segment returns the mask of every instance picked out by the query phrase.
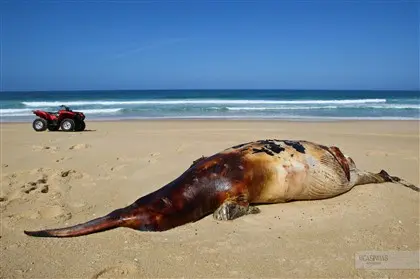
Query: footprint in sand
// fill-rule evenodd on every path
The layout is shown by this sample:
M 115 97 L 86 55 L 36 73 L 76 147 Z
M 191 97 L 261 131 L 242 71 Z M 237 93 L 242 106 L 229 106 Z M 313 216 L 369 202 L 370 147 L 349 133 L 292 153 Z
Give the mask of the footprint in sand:
M 100 279 L 111 278 L 132 278 L 134 274 L 138 272 L 138 268 L 135 264 L 131 264 L 125 263 L 127 264 L 121 264 L 117 266 L 113 266 L 105 268 L 100 271 L 92 276 L 91 278 L 93 279 L 97 279 L 102 278 Z
M 75 179 L 80 179 L 84 177 L 84 174 L 81 173 L 73 169 L 69 169 L 71 170 L 64 170 L 56 173 L 55 176 L 59 178 L 62 182 L 66 184 L 70 182 L 70 180 Z
M 32 195 L 43 195 L 49 192 L 48 177 L 47 175 L 43 175 L 42 177 L 36 180 L 28 182 L 17 188 L 13 187 L 18 182 L 14 181 L 10 181 L 9 184 L 11 191 L 5 195 L 0 196 L 0 205 L 5 207 L 15 200 L 24 200 L 32 199 Z
M 55 152 L 59 150 L 59 147 L 53 146 L 32 146 L 32 150 L 35 151 L 46 151 Z
M 118 165 L 110 168 L 110 170 L 116 172 L 114 171 L 118 171 L 128 166 L 125 164 L 122 165 Z
M 31 169 L 33 170 L 29 171 L 30 176 L 31 175 L 35 175 L 39 173 L 40 173 L 44 174 L 50 172 L 51 174 L 52 169 L 48 168 L 44 168 L 40 167 L 42 168 Z
M 69 150 L 75 150 L 86 149 L 92 147 L 90 144 L 77 144 L 75 145 L 74 145 L 70 147 L 69 146 Z
M 0 195 L 0 211 L 3 215 L 2 224 L 3 228 L 15 229 L 28 220 L 38 220 L 42 219 L 60 222 L 65 222 L 72 218 L 71 209 L 82 209 L 86 204 L 75 204 L 69 205 L 66 200 L 61 199 L 73 184 L 74 179 L 82 178 L 84 174 L 72 169 L 63 169 L 38 168 L 29 170 L 6 174 L 0 179 L 3 186 Z
M 52 192 L 48 183 L 50 178 L 46 175 L 43 176 L 35 180 L 25 183 L 23 186 L 15 188 L 5 196 L 1 196 L 0 208 L 4 214 L 3 225 L 8 228 L 15 228 L 20 219 L 28 219 L 32 220 L 39 219 L 54 219 L 60 221 L 64 221 L 69 220 L 72 216 L 69 210 L 66 209 L 61 203 L 57 204 L 61 194 L 53 189 Z
M 73 169 L 67 170 L 59 170 L 39 168 L 32 170 L 9 174 L 3 177 L 1 182 L 3 186 L 0 195 L 0 206 L 2 210 L 6 208 L 22 205 L 24 203 L 40 200 L 43 202 L 50 200 L 55 200 L 61 197 L 62 193 L 68 191 L 71 187 L 68 183 L 74 179 L 80 179 L 85 176 L 81 173 Z
M 9 200 L 8 196 L 6 195 L 1 194 L 0 197 L 0 208 L 4 208 L 7 204 Z
M 57 158 L 55 162 L 57 163 L 64 162 L 62 161 L 73 159 L 70 157 L 62 157 L 58 159 Z
M 26 185 L 21 186 L 22 192 L 26 194 L 29 194 L 34 191 L 39 190 L 39 192 L 44 193 L 48 193 L 49 189 L 49 187 L 47 183 L 48 176 L 44 174 L 43 176 L 36 181 L 32 181 L 25 184 Z

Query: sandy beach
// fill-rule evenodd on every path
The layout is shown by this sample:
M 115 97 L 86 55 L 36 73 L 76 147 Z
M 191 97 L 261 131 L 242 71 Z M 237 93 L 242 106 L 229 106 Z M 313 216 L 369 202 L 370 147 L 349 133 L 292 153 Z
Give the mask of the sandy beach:
M 30 123 L 1 123 L 1 191 L 0 196 L 1 230 L 0 236 L 1 250 L 0 278 L 166 278 L 170 277 L 269 278 L 405 277 L 420 277 L 420 270 L 399 269 L 358 269 L 355 265 L 355 254 L 361 251 L 418 251 L 420 246 L 419 235 L 419 194 L 405 187 L 389 183 L 356 187 L 349 192 L 331 199 L 259 206 L 261 213 L 242 217 L 231 222 L 217 222 L 210 215 L 198 221 L 164 232 L 141 232 L 126 228 L 122 228 L 75 238 L 37 238 L 26 236 L 23 231 L 67 226 L 84 222 L 130 204 L 138 198 L 159 188 L 177 177 L 197 158 L 213 154 L 233 145 L 265 138 L 312 140 L 326 145 L 335 145 L 353 158 L 359 168 L 374 172 L 384 169 L 419 186 L 419 121 L 354 121 L 324 122 L 167 120 L 169 121 L 87 122 L 87 132 L 34 132 Z

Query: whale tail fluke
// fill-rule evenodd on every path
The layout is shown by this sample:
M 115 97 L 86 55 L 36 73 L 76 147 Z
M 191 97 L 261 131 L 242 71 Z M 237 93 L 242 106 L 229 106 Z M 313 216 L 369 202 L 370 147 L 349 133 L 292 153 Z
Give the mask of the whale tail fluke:
M 390 182 L 400 184 L 415 191 L 420 192 L 420 188 L 398 177 L 389 175 L 385 170 L 381 170 L 378 174 L 380 176 L 386 181 L 384 182 Z
M 23 231 L 27 235 L 37 237 L 75 237 L 103 231 L 108 230 L 122 226 L 123 221 L 119 218 L 111 215 L 107 215 L 102 217 L 80 224 L 73 226 L 62 228 L 56 229 L 52 229 L 36 231 Z
M 401 178 L 394 176 L 389 175 L 385 170 L 382 170 L 378 173 L 373 173 L 359 170 L 354 168 L 352 171 L 352 175 L 353 184 L 354 186 L 358 185 L 362 185 L 376 183 L 382 183 L 389 182 L 399 184 L 411 189 L 417 192 L 420 192 L 420 188 L 408 182 Z

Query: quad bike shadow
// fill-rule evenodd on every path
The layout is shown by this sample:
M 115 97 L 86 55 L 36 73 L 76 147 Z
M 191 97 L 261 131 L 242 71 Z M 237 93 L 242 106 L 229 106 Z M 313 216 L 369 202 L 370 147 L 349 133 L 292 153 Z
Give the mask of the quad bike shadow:
M 59 130 L 67 132 L 74 131 L 85 131 L 86 127 L 85 121 L 85 116 L 83 112 L 72 111 L 69 107 L 62 105 L 57 112 L 51 112 L 40 110 L 34 110 L 33 112 L 37 117 L 33 122 L 32 126 L 35 131 L 39 132 L 47 130 L 52 131 L 59 131 Z

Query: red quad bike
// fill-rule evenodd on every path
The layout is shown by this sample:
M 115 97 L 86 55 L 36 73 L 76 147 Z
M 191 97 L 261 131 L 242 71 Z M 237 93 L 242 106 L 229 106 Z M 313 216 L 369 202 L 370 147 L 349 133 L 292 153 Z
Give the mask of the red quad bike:
M 33 129 L 38 132 L 47 130 L 51 131 L 57 131 L 61 128 L 62 130 L 67 132 L 72 131 L 83 131 L 86 126 L 84 121 L 85 115 L 81 112 L 72 111 L 69 107 L 62 105 L 60 110 L 57 112 L 49 112 L 41 110 L 34 110 L 33 112 L 37 117 L 33 122 Z

